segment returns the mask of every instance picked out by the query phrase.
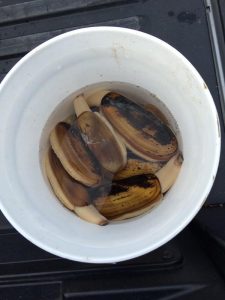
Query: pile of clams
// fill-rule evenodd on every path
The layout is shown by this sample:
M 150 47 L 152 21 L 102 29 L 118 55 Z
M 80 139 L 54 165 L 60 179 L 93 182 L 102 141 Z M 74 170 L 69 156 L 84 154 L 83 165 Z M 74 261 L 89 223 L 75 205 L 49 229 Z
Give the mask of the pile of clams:
M 86 98 L 80 94 L 74 101 L 74 111 L 73 116 L 64 121 L 57 124 L 50 134 L 50 148 L 47 153 L 45 163 L 47 176 L 55 194 L 65 207 L 73 211 L 81 218 L 89 222 L 105 226 L 110 220 L 123 220 L 140 215 L 148 211 L 162 200 L 165 193 L 171 188 L 177 177 L 183 161 L 183 157 L 178 148 L 178 143 L 175 135 L 170 128 L 164 115 L 155 107 L 151 105 L 144 107 L 122 95 L 115 92 L 102 90 Z

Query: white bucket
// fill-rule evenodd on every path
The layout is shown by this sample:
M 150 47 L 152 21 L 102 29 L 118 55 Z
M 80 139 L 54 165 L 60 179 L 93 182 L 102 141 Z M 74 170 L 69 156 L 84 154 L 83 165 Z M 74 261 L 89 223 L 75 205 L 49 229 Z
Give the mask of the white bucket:
M 191 64 L 176 50 L 164 42 L 152 36 L 132 30 L 112 27 L 97 27 L 72 31 L 50 40 L 36 48 L 23 58 L 8 74 L 1 84 L 0 89 L 1 124 L 0 133 L 0 209 L 19 232 L 36 245 L 52 253 L 65 258 L 83 262 L 101 263 L 118 262 L 139 256 L 155 249 L 170 240 L 190 222 L 202 206 L 212 186 L 218 166 L 220 151 L 220 131 L 218 118 L 214 103 L 209 91 L 203 80 Z M 184 162 L 178 178 L 171 190 L 167 193 L 162 203 L 150 212 L 142 216 L 102 227 L 87 223 L 62 206 L 46 183 L 40 161 L 40 152 L 43 148 L 42 133 L 48 119 L 63 100 L 72 101 L 71 94 L 89 85 L 113 81 L 131 84 L 135 86 L 133 94 L 137 93 L 138 86 L 156 95 L 168 108 L 177 122 L 182 139 Z M 56 114 L 46 131 L 66 113 L 63 108 L 61 113 Z M 124 83 L 124 93 L 128 91 Z

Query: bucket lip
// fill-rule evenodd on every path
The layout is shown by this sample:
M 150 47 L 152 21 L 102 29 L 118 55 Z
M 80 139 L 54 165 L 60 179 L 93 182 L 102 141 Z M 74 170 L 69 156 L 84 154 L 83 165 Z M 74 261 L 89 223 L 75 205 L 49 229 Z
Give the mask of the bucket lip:
M 117 33 L 121 33 L 138 37 L 143 39 L 150 40 L 160 45 L 180 58 L 191 70 L 197 76 L 202 80 L 205 87 L 206 85 L 201 76 L 191 63 L 176 49 L 168 43 L 150 34 L 146 33 L 133 29 L 119 27 L 107 26 L 94 26 L 85 28 L 77 29 L 61 34 L 46 41 L 41 44 L 33 49 L 20 59 L 12 68 L 6 75 L 3 79 L 0 84 L 0 91 L 10 78 L 23 63 L 24 63 L 39 52 L 43 50 L 53 44 L 59 42 L 72 36 L 76 36 L 85 34 L 94 33 L 103 33 L 108 32 Z
M 4 87 L 4 86 L 8 84 L 11 78 L 24 63 L 47 47 L 55 43 L 70 37 L 84 34 L 97 32 L 99 33 L 110 32 L 115 33 L 117 32 L 135 36 L 142 39 L 152 40 L 154 42 L 159 44 L 178 57 L 187 67 L 204 90 L 205 96 L 208 101 L 216 126 L 215 126 L 215 156 L 212 165 L 213 166 L 211 174 L 210 173 L 208 183 L 203 191 L 201 200 L 186 216 L 181 223 L 168 234 L 161 238 L 157 243 L 151 244 L 147 247 L 142 248 L 136 251 L 131 251 L 128 253 L 121 255 L 116 255 L 113 257 L 107 257 L 103 259 L 95 256 L 91 257 L 87 257 L 80 255 L 62 252 L 52 246 L 48 246 L 39 239 L 29 233 L 13 219 L 8 211 L 4 207 L 2 201 L 0 201 L 0 209 L 12 225 L 26 238 L 39 247 L 51 253 L 64 258 L 81 262 L 96 263 L 113 263 L 128 260 L 142 255 L 154 250 L 169 241 L 181 231 L 194 217 L 200 209 L 205 201 L 211 189 L 216 176 L 219 162 L 221 146 L 220 123 L 213 99 L 201 76 L 191 63 L 177 50 L 167 43 L 152 35 L 134 30 L 117 27 L 103 26 L 98 27 L 93 27 L 78 29 L 62 34 L 47 41 L 35 48 L 23 57 L 9 72 L 2 81 L 0 85 L 0 94 Z

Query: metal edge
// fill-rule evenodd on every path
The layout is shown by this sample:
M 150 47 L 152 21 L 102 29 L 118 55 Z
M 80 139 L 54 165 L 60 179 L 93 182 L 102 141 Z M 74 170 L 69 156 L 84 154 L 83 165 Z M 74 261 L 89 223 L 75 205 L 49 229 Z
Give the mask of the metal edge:
M 218 37 L 217 28 L 215 20 L 215 9 L 216 1 L 208 0 L 204 0 L 204 3 L 206 11 L 206 15 L 208 23 L 209 26 L 208 26 L 211 43 L 213 56 L 215 67 L 216 75 L 218 84 L 218 88 L 220 99 L 221 108 L 223 117 L 223 124 L 225 127 L 225 78 L 222 61 L 220 45 Z M 218 5 L 217 8 L 218 10 Z

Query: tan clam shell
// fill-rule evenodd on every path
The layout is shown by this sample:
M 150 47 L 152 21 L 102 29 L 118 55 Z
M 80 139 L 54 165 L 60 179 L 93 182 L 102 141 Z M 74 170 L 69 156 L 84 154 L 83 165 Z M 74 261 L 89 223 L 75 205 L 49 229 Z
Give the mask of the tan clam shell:
M 108 223 L 105 217 L 100 214 L 92 204 L 89 204 L 89 194 L 86 188 L 82 185 L 73 179 L 64 169 L 60 161 L 57 157 L 51 148 L 47 153 L 45 162 L 46 172 L 48 178 L 54 192 L 58 199 L 69 209 L 73 211 L 81 218 L 89 222 L 94 223 L 100 225 L 104 225 Z
M 66 171 L 76 180 L 88 186 L 94 186 L 99 185 L 102 179 L 101 174 L 101 170 L 99 164 L 86 146 L 75 123 L 74 123 L 72 127 L 68 124 L 64 122 L 59 122 L 55 127 L 51 133 L 50 138 L 50 143 L 54 151 L 61 162 Z
M 104 96 L 101 102 L 101 111 L 116 131 L 122 138 L 127 147 L 133 152 L 139 156 L 147 160 L 154 161 L 156 160 L 165 161 L 169 160 L 176 152 L 178 148 L 177 140 L 170 128 L 166 125 L 154 114 L 121 95 L 111 92 Z
M 104 189 L 102 195 L 100 195 L 94 200 L 94 204 L 98 211 L 108 219 L 111 220 L 120 218 L 121 219 L 129 217 L 132 215 L 137 215 L 137 211 L 139 211 L 149 206 L 158 201 L 162 197 L 160 184 L 157 178 L 153 175 L 142 175 L 138 176 L 132 177 L 131 178 L 114 182 L 113 183 L 109 195 L 107 190 L 104 196 Z
M 122 147 L 121 144 L 117 138 L 112 127 L 107 124 L 98 113 L 93 113 L 88 106 L 84 99 L 81 95 L 75 99 L 74 104 L 75 110 L 77 117 L 78 117 L 76 121 L 79 128 L 81 132 L 82 137 L 87 146 L 94 155 L 102 167 L 113 174 L 124 167 L 126 163 L 126 149 L 123 145 Z
M 154 174 L 162 168 L 163 164 L 162 162 L 153 162 L 141 160 L 137 158 L 136 159 L 132 158 L 128 158 L 126 166 L 120 171 L 115 174 L 113 178 L 115 180 L 119 180 L 127 178 L 134 176 L 146 174 L 150 174 L 150 173 Z

